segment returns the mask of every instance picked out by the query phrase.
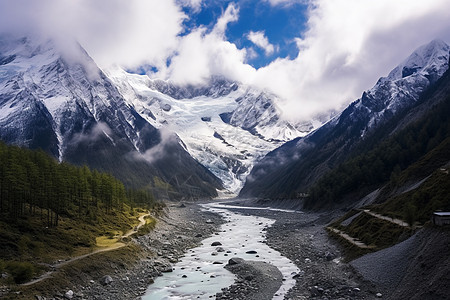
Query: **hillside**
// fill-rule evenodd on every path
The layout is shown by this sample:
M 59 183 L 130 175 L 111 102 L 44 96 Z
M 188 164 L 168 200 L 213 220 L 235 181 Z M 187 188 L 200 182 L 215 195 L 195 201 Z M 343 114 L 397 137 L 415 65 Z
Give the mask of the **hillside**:
M 344 168 L 344 163 L 362 155 L 373 163 L 379 164 L 379 156 L 366 157 L 374 147 L 379 146 L 395 132 L 417 120 L 430 111 L 435 104 L 445 100 L 448 82 L 440 79 L 448 68 L 449 60 L 449 46 L 441 41 L 434 41 L 419 48 L 402 63 L 391 71 L 387 77 L 380 78 L 372 89 L 363 93 L 362 97 L 350 105 L 339 115 L 305 137 L 296 139 L 271 152 L 252 170 L 240 195 L 244 197 L 263 197 L 275 199 L 293 199 L 306 194 L 312 189 L 316 190 L 320 179 L 338 168 Z M 359 193 L 363 194 L 373 189 L 375 185 L 387 180 L 397 163 L 390 161 L 386 170 L 387 174 L 378 172 L 382 166 L 377 166 L 377 171 L 373 172 L 375 178 L 368 178 Z M 339 178 L 338 184 L 344 189 L 341 193 L 350 193 L 352 187 L 359 187 L 359 183 L 365 178 L 359 173 L 354 182 L 348 181 L 347 177 Z M 330 200 L 335 192 L 324 186 L 325 198 L 318 200 L 324 203 Z M 399 168 L 405 168 L 426 152 L 422 152 L 419 157 L 407 158 Z M 363 174 L 370 174 L 369 165 L 360 165 Z M 318 194 L 309 200 L 308 206 L 313 208 L 312 202 L 316 202 Z M 348 167 L 345 174 L 353 174 L 353 169 Z M 353 195 L 354 200 L 362 195 Z M 439 134 L 436 139 L 443 138 Z M 396 149 L 391 149 L 395 154 Z
M 59 163 L 42 151 L 32 151 L 0 143 L 0 254 L 0 271 L 12 275 L 8 278 L 18 283 L 26 282 L 34 275 L 46 270 L 45 263 L 49 263 L 75 255 L 90 253 L 99 246 L 103 246 L 107 240 L 110 245 L 115 242 L 114 236 L 124 234 L 134 227 L 139 215 L 135 208 L 139 207 L 142 211 L 150 209 L 156 211 L 162 204 L 156 201 L 148 191 L 126 189 L 122 183 L 109 174 L 92 171 L 86 167 L 77 167 L 64 163 Z
M 420 106 L 409 111 L 404 118 L 394 120 L 385 127 L 400 123 L 404 126 L 406 117 L 410 124 L 403 128 L 397 128 L 388 137 L 368 151 L 351 158 L 326 174 L 310 188 L 310 197 L 305 203 L 305 208 L 315 208 L 337 206 L 357 200 L 374 190 L 381 187 L 392 179 L 390 183 L 391 187 L 401 183 L 401 172 L 408 169 L 408 178 L 409 182 L 419 181 L 428 176 L 437 169 L 447 164 L 450 160 L 449 152 L 447 148 L 450 135 L 450 121 L 448 113 L 450 109 L 450 98 L 448 93 L 450 89 L 450 75 L 448 71 L 439 82 L 422 97 Z M 360 145 L 364 148 L 364 143 L 373 144 L 371 140 L 366 140 Z M 390 195 L 392 192 L 385 192 Z M 420 161 L 417 165 L 413 164 Z

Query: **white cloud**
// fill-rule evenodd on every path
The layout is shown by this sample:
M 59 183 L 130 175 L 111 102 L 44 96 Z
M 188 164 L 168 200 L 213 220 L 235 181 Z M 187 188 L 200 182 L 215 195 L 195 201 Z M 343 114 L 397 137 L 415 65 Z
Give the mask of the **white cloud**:
M 292 5 L 297 3 L 301 3 L 305 4 L 309 1 L 307 0 L 265 0 L 265 1 L 270 3 L 273 6 L 283 5 L 286 6 Z
M 239 16 L 239 9 L 234 3 L 230 3 L 225 11 L 222 15 L 218 20 L 215 26 L 214 25 L 213 33 L 223 36 L 225 33 L 228 23 L 237 21 Z
M 158 144 L 147 150 L 143 153 L 133 152 L 129 152 L 130 158 L 137 160 L 144 160 L 150 163 L 153 163 L 171 154 L 171 151 L 168 151 L 168 148 L 174 145 L 179 142 L 178 137 L 170 130 L 164 127 L 159 129 L 161 140 Z
M 126 0 L 42 0 L 38 1 L 30 0 L 1 0 L 0 5 L 0 31 L 7 32 L 19 32 L 23 34 L 31 31 L 52 36 L 56 35 L 73 37 L 78 40 L 100 66 L 115 63 L 131 68 L 137 67 L 142 64 L 149 64 L 157 66 L 164 65 L 168 54 L 176 48 L 179 34 L 182 30 L 182 23 L 186 16 L 174 0 Z
M 380 76 L 385 75 L 418 46 L 438 37 L 450 43 L 450 0 L 436 0 L 430 1 L 412 0 L 267 0 L 272 6 L 299 3 L 308 3 L 307 30 L 298 34 L 297 43 L 300 51 L 298 57 L 278 59 L 267 66 L 257 70 L 246 63 L 255 54 L 254 49 L 241 49 L 227 40 L 226 31 L 229 24 L 239 19 L 239 9 L 237 4 L 230 4 L 210 31 L 205 27 L 194 28 L 188 35 L 181 35 L 184 31 L 183 22 L 187 16 L 182 12 L 181 5 L 201 9 L 203 4 L 201 0 L 45 0 L 1 0 L 0 5 L 0 32 L 11 32 L 31 30 L 75 36 L 101 66 L 114 63 L 130 68 L 145 64 L 156 66 L 160 71 L 152 76 L 168 78 L 180 83 L 200 84 L 208 80 L 211 75 L 223 75 L 229 78 L 265 88 L 280 96 L 283 101 L 278 104 L 289 118 L 305 119 L 328 110 L 339 108 L 358 98 L 364 90 L 370 88 Z M 254 43 L 270 52 L 270 43 L 260 34 L 253 37 Z
M 202 0 L 177 0 L 182 6 L 186 7 L 190 7 L 195 11 L 193 12 L 197 12 L 201 11 L 202 4 Z
M 265 35 L 264 31 L 257 31 L 259 32 L 250 31 L 248 35 L 247 36 L 248 39 L 257 46 L 261 48 L 265 51 L 265 55 L 267 56 L 271 55 L 275 52 L 276 48 L 271 44 L 269 43 L 268 39 Z
M 284 98 L 284 102 L 280 104 L 287 117 L 297 119 L 305 119 L 329 109 L 337 109 L 358 98 L 364 90 L 373 86 L 378 78 L 385 75 L 417 47 L 438 37 L 450 42 L 450 16 L 448 0 L 438 0 L 431 2 L 399 0 L 395 1 L 385 0 L 315 0 L 309 10 L 308 29 L 303 38 L 297 40 L 300 50 L 298 57 L 293 60 L 279 59 L 268 66 L 257 71 L 253 81 L 262 87 L 267 87 Z
M 247 57 L 246 55 L 247 60 L 251 60 L 258 57 L 258 53 L 256 51 L 253 47 L 251 47 L 246 50 L 247 52 Z
M 188 84 L 199 85 L 208 81 L 212 75 L 221 75 L 241 81 L 244 81 L 246 76 L 254 72 L 253 68 L 245 63 L 248 52 L 244 49 L 238 49 L 235 44 L 231 43 L 226 40 L 225 33 L 228 23 L 236 21 L 238 17 L 238 9 L 234 4 L 230 4 L 210 32 L 204 27 L 198 28 L 187 35 L 180 38 L 176 55 L 171 58 L 171 62 L 169 66 L 165 68 L 161 68 L 158 73 L 152 76 L 171 80 L 176 83 L 181 84 Z
M 267 89 L 280 96 L 283 100 L 278 104 L 288 119 L 305 120 L 330 110 L 340 109 L 360 97 L 362 91 L 371 88 L 379 77 L 385 75 L 417 47 L 438 37 L 450 42 L 450 10 L 447 9 L 450 0 L 436 0 L 432 2 L 401 0 L 396 1 L 386 0 L 312 0 L 309 4 L 307 30 L 296 41 L 300 51 L 298 57 L 278 59 L 267 66 L 256 70 L 245 63 L 255 52 L 250 49 L 239 49 L 233 44 L 227 41 L 224 33 L 228 23 L 238 18 L 238 9 L 233 5 L 228 8 L 210 33 L 203 27 L 182 38 L 170 66 L 157 75 L 183 83 L 199 84 L 206 81 L 211 75 L 217 74 Z

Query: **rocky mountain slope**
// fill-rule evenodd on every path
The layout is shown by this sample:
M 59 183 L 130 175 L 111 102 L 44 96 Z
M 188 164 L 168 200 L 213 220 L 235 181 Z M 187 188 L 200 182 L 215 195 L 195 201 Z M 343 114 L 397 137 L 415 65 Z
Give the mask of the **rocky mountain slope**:
M 240 194 L 242 196 L 256 196 L 274 198 L 296 198 L 307 192 L 312 185 L 325 174 L 353 155 L 368 149 L 387 137 L 400 126 L 405 126 L 415 120 L 411 117 L 400 119 L 411 108 L 421 103 L 420 99 L 429 88 L 433 86 L 449 67 L 449 55 L 450 47 L 442 41 L 436 40 L 419 48 L 385 77 L 381 78 L 372 89 L 363 93 L 362 97 L 354 102 L 339 115 L 315 131 L 303 138 L 298 138 L 269 153 L 262 161 L 255 166 L 248 177 L 245 185 Z M 384 125 L 395 118 L 398 125 L 387 129 Z M 423 105 L 425 112 L 431 105 Z
M 218 77 L 212 77 L 209 83 L 199 86 L 180 86 L 168 81 L 152 80 L 146 75 L 131 74 L 117 67 L 101 71 L 80 45 L 73 43 L 3 36 L 0 40 L 0 138 L 8 143 L 34 148 L 41 148 L 61 161 L 67 161 L 77 164 L 87 164 L 95 168 L 113 173 L 126 183 L 135 187 L 151 186 L 160 190 L 167 196 L 173 188 L 191 194 L 198 194 L 197 185 L 209 195 L 215 195 L 214 189 L 224 187 L 231 193 L 238 192 L 254 164 L 270 151 L 286 142 L 311 131 L 318 122 L 293 125 L 282 119 L 280 110 L 275 106 L 276 96 L 263 91 Z
M 34 148 L 41 148 L 61 161 L 68 161 L 79 165 L 86 164 L 101 170 L 111 172 L 130 186 L 139 187 L 152 187 L 162 189 L 166 196 L 170 193 L 179 197 L 188 190 L 187 196 L 212 196 L 217 194 L 216 189 L 222 186 L 220 181 L 187 153 L 182 142 L 176 135 L 163 133 L 148 122 L 128 104 L 118 90 L 81 47 L 75 43 L 63 46 L 54 41 L 25 38 L 19 39 L 3 36 L 0 41 L 0 138 L 8 143 Z
M 175 132 L 180 137 L 190 154 L 223 181 L 225 187 L 233 193 L 240 190 L 246 177 L 255 163 L 270 151 L 292 139 L 306 134 L 314 128 L 313 123 L 291 125 L 280 117 L 281 113 L 275 104 L 276 96 L 263 91 L 218 77 L 214 77 L 206 86 L 179 86 L 168 81 L 152 80 L 146 75 L 130 74 L 119 68 L 112 68 L 105 71 L 107 75 L 114 83 L 129 105 L 154 127 Z

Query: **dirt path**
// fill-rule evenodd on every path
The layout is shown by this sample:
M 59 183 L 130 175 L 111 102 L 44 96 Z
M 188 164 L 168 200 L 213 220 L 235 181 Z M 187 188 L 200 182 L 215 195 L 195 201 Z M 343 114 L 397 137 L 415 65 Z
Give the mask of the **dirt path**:
M 387 221 L 400 226 L 405 227 L 409 227 L 408 223 L 407 223 L 402 220 L 389 217 L 378 214 L 366 209 L 367 210 L 363 210 L 364 212 L 370 215 L 379 219 Z
M 326 227 L 330 230 L 345 239 L 352 244 L 362 249 L 368 249 L 375 248 L 375 246 L 370 246 L 350 236 L 346 233 L 338 229 L 331 227 Z
M 69 264 L 79 260 L 83 259 L 92 255 L 100 253 L 114 250 L 119 249 L 127 245 L 125 244 L 127 243 L 117 242 L 108 246 L 97 249 L 89 253 L 75 257 L 69 259 L 50 266 L 52 270 L 47 272 L 43 274 L 39 277 L 33 280 L 21 285 L 25 286 L 30 286 L 51 277 L 52 274 L 62 267 Z M 128 237 L 136 233 L 146 222 L 145 218 L 151 214 L 149 213 L 141 215 L 138 219 L 140 223 L 125 234 L 118 238 L 120 239 Z

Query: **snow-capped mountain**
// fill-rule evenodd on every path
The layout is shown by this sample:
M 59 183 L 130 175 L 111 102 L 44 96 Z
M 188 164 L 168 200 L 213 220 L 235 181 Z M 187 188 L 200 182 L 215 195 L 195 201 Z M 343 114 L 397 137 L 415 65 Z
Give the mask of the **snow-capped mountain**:
M 421 95 L 443 75 L 449 69 L 449 55 L 450 47 L 444 42 L 437 39 L 428 44 L 420 47 L 385 77 L 379 79 L 373 88 L 363 93 L 362 97 L 351 104 L 341 113 L 318 129 L 303 138 L 299 138 L 285 144 L 269 154 L 256 165 L 248 177 L 245 185 L 241 192 L 242 196 L 294 197 L 298 193 L 304 192 L 325 173 L 348 157 L 359 143 L 372 133 L 394 117 L 417 104 Z
M 314 126 L 310 124 L 292 125 L 280 118 L 281 113 L 275 104 L 276 97 L 266 92 L 219 77 L 213 77 L 208 84 L 200 86 L 178 86 L 169 81 L 151 80 L 148 76 L 128 73 L 118 67 L 102 71 L 79 44 L 27 38 L 19 39 L 3 36 L 0 41 L 0 138 L 8 143 L 43 149 L 62 161 L 84 164 L 112 172 L 124 181 L 154 182 L 152 176 L 160 177 L 174 185 L 184 184 L 193 186 L 195 182 L 205 182 L 217 187 L 221 186 L 212 174 L 219 178 L 227 189 L 234 193 L 240 190 L 247 175 L 255 163 L 271 150 L 296 137 L 306 135 Z M 192 179 L 181 166 L 178 171 L 183 171 L 183 177 L 175 171 L 180 160 L 191 167 L 197 179 Z M 170 160 L 171 166 L 161 158 L 161 152 L 175 152 L 180 158 Z M 208 176 L 206 170 L 197 167 L 190 156 L 213 173 Z M 152 174 L 149 178 L 143 180 L 139 173 Z M 172 145 L 168 151 L 167 143 Z
M 253 88 L 229 81 L 223 78 L 212 78 L 208 85 L 199 87 L 191 86 L 184 87 L 175 85 L 170 82 L 149 79 L 146 75 L 130 74 L 119 68 L 113 68 L 104 71 L 118 88 L 120 92 L 134 109 L 150 123 L 157 128 L 165 128 L 171 131 L 176 132 L 186 146 L 187 151 L 219 178 L 223 181 L 225 187 L 232 192 L 238 192 L 255 162 L 284 142 L 306 134 L 314 127 L 309 124 L 295 127 L 280 118 L 280 112 L 274 104 L 276 100 L 275 96 Z
M 59 159 L 79 164 L 86 164 L 99 169 L 111 172 L 130 185 L 151 186 L 160 180 L 168 182 L 173 185 L 197 185 L 207 196 L 216 194 L 215 189 L 221 186 L 219 181 L 184 150 L 182 142 L 175 136 L 162 133 L 148 122 L 128 104 L 118 90 L 81 47 L 75 43 L 64 49 L 56 42 L 49 40 L 41 41 L 37 39 L 1 37 L 0 44 L 0 137 L 4 142 L 35 148 L 42 148 Z
M 367 125 L 369 128 L 386 118 L 397 113 L 398 111 L 414 104 L 419 98 L 422 92 L 439 79 L 449 67 L 449 55 L 450 47 L 444 42 L 440 40 L 434 40 L 428 44 L 421 46 L 415 51 L 404 61 L 390 72 L 387 77 L 380 78 L 376 85 L 370 90 L 364 93 L 356 105 L 356 109 L 361 108 L 366 109 L 370 119 Z

